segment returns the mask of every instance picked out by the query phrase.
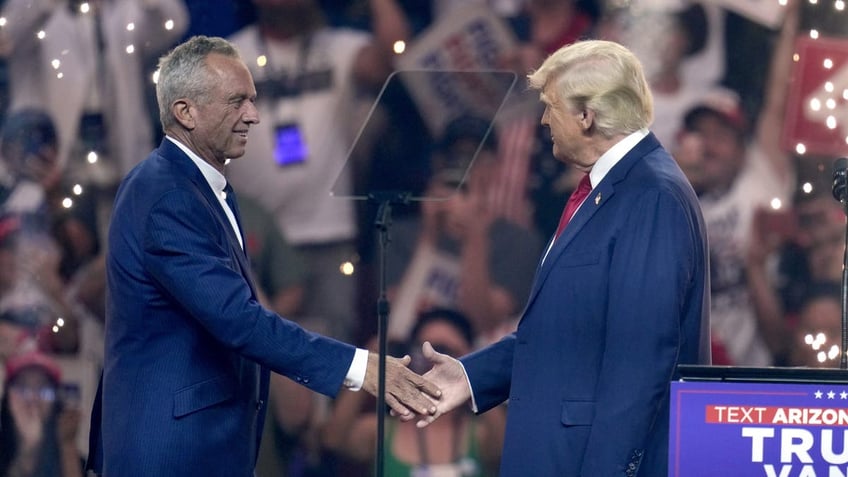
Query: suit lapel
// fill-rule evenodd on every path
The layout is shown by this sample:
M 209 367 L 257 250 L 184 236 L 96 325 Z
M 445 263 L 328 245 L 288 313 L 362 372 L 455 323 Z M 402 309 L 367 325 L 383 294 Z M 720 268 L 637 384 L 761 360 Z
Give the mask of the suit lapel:
M 538 267 L 527 303 L 521 314 L 522 318 L 533 302 L 552 269 L 557 259 L 574 240 L 584 227 L 605 204 L 611 200 L 615 193 L 615 185 L 625 179 L 630 169 L 650 151 L 660 146 L 654 135 L 650 132 L 614 166 L 590 193 L 584 202 L 569 222 L 562 234 L 550 248 L 547 255 Z
M 220 225 L 224 229 L 230 248 L 230 255 L 236 259 L 242 274 L 248 282 L 252 292 L 256 295 L 256 289 L 251 277 L 250 266 L 245 251 L 241 246 L 220 203 L 203 175 L 191 159 L 177 146 L 165 137 L 160 146 L 159 151 L 162 156 L 172 161 L 176 167 L 192 184 L 205 200 L 207 206 L 213 211 Z

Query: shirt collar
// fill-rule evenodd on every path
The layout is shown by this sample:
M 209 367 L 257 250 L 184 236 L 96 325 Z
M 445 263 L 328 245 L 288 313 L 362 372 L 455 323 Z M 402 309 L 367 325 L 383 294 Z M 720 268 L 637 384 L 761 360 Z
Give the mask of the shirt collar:
M 632 149 L 643 139 L 648 135 L 649 130 L 644 128 L 630 134 L 614 145 L 601 156 L 593 166 L 589 174 L 591 184 L 594 189 L 597 186 L 612 168 Z
M 225 176 L 201 158 L 186 146 L 173 137 L 165 135 L 165 137 L 172 142 L 186 154 L 198 168 L 217 197 L 225 198 L 224 190 L 227 183 Z

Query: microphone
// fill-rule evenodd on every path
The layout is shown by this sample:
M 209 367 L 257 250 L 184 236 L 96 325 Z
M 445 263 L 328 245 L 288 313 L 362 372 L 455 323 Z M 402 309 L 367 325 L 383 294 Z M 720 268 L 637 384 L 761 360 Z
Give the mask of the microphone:
M 848 195 L 848 183 L 846 183 L 846 175 L 848 175 L 848 158 L 844 157 L 840 157 L 834 161 L 833 168 L 833 177 L 832 192 L 835 199 L 841 203 L 846 204 L 846 198 Z

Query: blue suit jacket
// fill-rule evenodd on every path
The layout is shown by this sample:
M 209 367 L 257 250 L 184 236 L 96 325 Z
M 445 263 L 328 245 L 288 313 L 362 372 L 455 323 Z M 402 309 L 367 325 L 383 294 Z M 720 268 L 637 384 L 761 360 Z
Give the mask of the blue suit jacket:
M 108 477 L 159 476 L 251 476 L 255 465 L 268 393 L 269 369 L 289 377 L 318 392 L 333 396 L 339 390 L 354 354 L 354 347 L 313 334 L 259 306 L 248 272 L 248 262 L 218 200 L 195 164 L 174 144 L 166 139 L 150 156 L 127 175 L 118 191 L 111 223 L 107 261 L 107 311 L 105 360 L 102 384 L 102 408 L 95 407 L 92 426 L 93 466 Z
M 506 438 L 500 477 L 526 476 L 589 477 L 626 476 L 665 477 L 667 473 L 669 386 L 679 363 L 707 363 L 709 359 L 709 287 L 706 233 L 696 195 L 676 164 L 651 133 L 634 147 L 592 191 L 538 269 L 531 294 L 516 332 L 498 343 L 462 359 L 469 376 L 478 410 L 482 412 L 509 398 Z

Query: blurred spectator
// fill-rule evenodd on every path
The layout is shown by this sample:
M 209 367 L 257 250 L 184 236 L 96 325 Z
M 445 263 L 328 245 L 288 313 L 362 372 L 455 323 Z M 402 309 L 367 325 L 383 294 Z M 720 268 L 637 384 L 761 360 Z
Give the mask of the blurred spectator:
M 794 185 L 794 170 L 791 158 L 780 146 L 780 141 L 793 43 L 797 29 L 797 7 L 797 2 L 788 8 L 780 39 L 773 53 L 766 100 L 755 127 L 752 142 L 748 142 L 749 124 L 737 95 L 729 90 L 715 89 L 686 114 L 675 156 L 700 198 L 709 235 L 711 274 L 711 319 L 713 343 L 727 353 L 730 362 L 721 364 L 762 366 L 772 364 L 774 350 L 769 348 L 765 335 L 769 333 L 769 323 L 760 323 L 746 278 L 746 260 L 749 248 L 759 246 L 752 242 L 752 222 L 757 208 L 789 203 Z
M 22 109 L 9 114 L 0 131 L 0 212 L 19 216 L 22 222 L 22 230 L 25 235 L 53 235 L 57 240 L 62 253 L 59 273 L 66 281 L 76 268 L 94 256 L 99 250 L 94 204 L 89 200 L 89 195 L 77 196 L 70 207 L 62 204 L 61 172 L 57 157 L 59 146 L 59 141 L 53 121 L 45 111 L 34 109 Z
M 597 37 L 618 42 L 630 48 L 643 62 L 646 75 L 651 78 L 668 65 L 668 51 L 663 51 L 668 45 L 669 40 L 675 41 L 680 40 L 678 27 L 683 26 L 689 30 L 690 40 L 703 34 L 703 45 L 696 51 L 691 52 L 679 66 L 682 82 L 700 89 L 719 83 L 725 75 L 726 51 L 726 10 L 714 2 L 693 0 L 653 1 L 638 1 L 631 2 L 606 2 L 604 13 L 595 32 Z
M 59 181 L 58 138 L 53 122 L 47 113 L 33 109 L 22 109 L 10 113 L 0 132 L 0 153 L 6 177 L 0 189 L 8 194 L 0 206 L 6 214 L 13 213 L 0 221 L 0 261 L 4 262 L 3 279 L 0 285 L 0 315 L 31 321 L 25 337 L 35 341 L 40 349 L 54 353 L 67 379 L 76 385 L 85 399 L 93 397 L 102 361 L 102 309 L 104 300 L 102 267 L 99 276 L 91 273 L 97 266 L 87 267 L 99 252 L 93 206 L 90 195 L 74 196 L 74 205 L 69 208 L 63 205 Z M 83 455 L 87 450 L 87 438 L 80 432 L 78 446 Z M 84 305 L 79 292 L 84 286 L 88 289 Z M 81 425 L 81 431 L 87 431 L 88 418 Z M 91 288 L 99 280 L 102 286 Z M 82 412 L 87 415 L 89 405 Z
M 23 217 L 29 226 L 38 228 L 40 232 L 46 232 L 48 228 L 48 215 L 51 209 L 50 198 L 56 193 L 61 177 L 61 173 L 57 158 L 59 144 L 55 126 L 46 112 L 35 109 L 25 109 L 14 112 L 6 118 L 0 131 L 0 155 L 3 159 L 0 163 L 0 208 L 3 214 L 15 214 Z
M 769 209 L 759 209 L 754 213 L 751 241 L 759 246 L 749 247 L 747 259 L 747 281 L 763 335 L 776 358 L 775 364 L 782 365 L 789 361 L 793 352 L 792 331 L 797 324 L 811 292 L 821 288 L 821 284 L 840 283 L 843 270 L 843 256 L 845 249 L 845 217 L 841 204 L 833 199 L 829 187 L 800 194 L 793 206 L 776 211 Z
M 74 442 L 79 422 L 79 413 L 75 405 L 63 406 L 63 395 L 61 385 L 61 373 L 57 364 L 44 354 L 33 351 L 11 357 L 6 363 L 5 391 L 0 410 L 0 477 L 74 477 L 83 475 L 83 464 Z
M 331 197 L 330 192 L 347 156 L 357 124 L 351 121 L 360 88 L 376 89 L 391 71 L 392 48 L 395 41 L 408 38 L 407 26 L 395 0 L 370 0 L 374 36 L 352 30 L 326 27 L 316 0 L 253 0 L 257 11 L 257 23 L 238 32 L 231 39 L 239 49 L 254 77 L 258 92 L 257 105 L 263 122 L 252 129 L 245 157 L 229 166 L 229 178 L 239 193 L 253 198 L 272 214 L 288 240 L 303 258 L 307 274 L 302 312 L 288 317 L 310 328 L 343 339 L 351 336 L 354 324 L 351 319 L 355 295 L 355 279 L 340 272 L 341 264 L 355 261 L 356 219 L 352 202 Z M 337 192 L 350 191 L 350 177 L 341 177 Z
M 2 168 L 0 175 L 0 211 L 4 214 L 2 248 L 8 250 L 10 261 L 4 271 L 4 282 L 0 292 L 0 309 L 14 308 L 21 310 L 29 307 L 49 311 L 40 314 L 45 321 L 41 325 L 52 326 L 54 320 L 61 318 L 66 325 L 50 339 L 55 350 L 64 352 L 73 351 L 77 346 L 77 327 L 76 316 L 65 294 L 65 278 L 61 273 L 62 252 L 59 245 L 51 234 L 51 223 L 61 206 L 56 198 L 58 192 L 59 172 L 57 160 L 58 140 L 52 120 L 45 112 L 32 109 L 24 109 L 10 114 L 0 131 L 0 152 Z
M 838 349 L 841 345 L 841 289 L 838 281 L 828 283 L 813 283 L 809 288 L 798 315 L 798 321 L 792 332 L 788 348 L 789 352 L 789 365 L 798 366 L 836 368 L 840 363 L 840 355 Z M 831 351 L 836 346 L 836 352 Z
M 658 24 L 657 31 L 664 32 L 652 51 L 654 67 L 648 79 L 652 90 L 654 101 L 654 120 L 650 129 L 664 145 L 672 146 L 685 112 L 689 110 L 702 98 L 712 85 L 694 81 L 684 74 L 684 66 L 688 59 L 696 55 L 705 48 L 710 31 L 706 11 L 701 4 L 695 3 L 682 8 L 653 15 Z
M 541 111 L 536 93 L 519 86 L 511 101 L 508 118 L 499 119 L 498 133 L 500 137 L 499 152 L 505 173 L 497 180 L 497 186 L 514 194 L 496 209 L 496 213 L 517 224 L 536 229 L 545 237 L 552 235 L 557 226 L 560 213 L 570 192 L 576 187 L 579 176 L 573 179 L 569 168 L 550 154 L 552 148 L 549 132 L 539 122 Z M 527 74 L 537 68 L 545 58 L 560 47 L 578 40 L 592 38 L 599 9 L 596 2 L 573 0 L 526 0 L 517 14 L 506 18 L 518 41 L 517 46 L 498 57 L 498 67 L 514 71 L 518 75 L 520 85 Z
M 301 258 L 282 235 L 274 218 L 255 201 L 246 196 L 239 199 L 240 221 L 253 274 L 256 278 L 264 304 L 282 316 L 291 316 L 301 308 L 304 289 L 305 272 Z M 298 458 L 305 448 L 302 438 L 313 422 L 313 412 L 318 395 L 310 390 L 281 375 L 272 372 L 270 379 L 269 410 L 266 416 L 264 433 L 256 470 L 257 477 L 273 477 L 299 475 L 292 471 Z
M 306 272 L 302 258 L 284 237 L 272 215 L 253 199 L 246 197 L 239 200 L 239 206 L 242 229 L 246 239 L 246 247 L 253 272 L 260 287 L 266 295 L 269 308 L 282 316 L 297 314 L 302 305 Z
M 0 311 L 0 364 L 4 363 L 11 357 L 21 350 L 28 346 L 32 346 L 32 340 L 37 334 L 40 324 L 40 317 L 29 310 L 23 310 L 7 309 Z M 5 368 L 0 365 L 0 383 L 5 382 Z M 4 388 L 0 388 L 1 395 Z
M 539 66 L 546 57 L 564 45 L 592 37 L 596 18 L 591 2 L 572 0 L 527 0 L 517 15 L 507 18 L 519 42 L 519 47 L 502 59 L 508 65 L 515 71 L 526 74 Z
M 403 423 L 394 419 L 385 419 L 386 456 L 384 469 L 386 477 L 402 477 L 422 475 L 443 476 L 485 476 L 496 475 L 502 446 L 505 423 L 505 408 L 499 407 L 475 417 L 468 408 L 456 409 L 424 429 L 418 429 L 413 422 Z M 342 391 L 336 401 L 334 410 L 323 430 L 323 443 L 331 450 L 360 463 L 373 463 L 377 434 L 377 417 L 373 410 L 363 411 L 363 394 Z M 471 325 L 461 313 L 448 309 L 434 309 L 419 316 L 412 329 L 406 347 L 413 356 L 412 368 L 421 374 L 430 367 L 420 352 L 421 346 L 426 340 L 442 352 L 455 356 L 465 355 L 473 349 L 474 337 Z
M 55 122 L 60 140 L 57 160 L 77 181 L 111 186 L 153 147 L 152 127 L 145 105 L 144 82 L 150 81 L 150 73 L 142 69 L 145 60 L 160 53 L 180 37 L 188 22 L 187 11 L 181 0 L 97 0 L 85 2 L 74 0 L 7 0 L 1 10 L 6 22 L 1 36 L 9 50 L 10 85 L 12 101 L 11 110 L 33 107 L 48 111 Z
M 394 300 L 389 332 L 395 338 L 406 336 L 417 314 L 432 307 L 451 307 L 462 311 L 472 321 L 476 334 L 483 340 L 495 339 L 523 307 L 530 289 L 536 264 L 542 245 L 541 240 L 534 231 L 496 217 L 485 199 L 492 183 L 491 176 L 498 166 L 496 151 L 497 140 L 490 134 L 480 150 L 464 180 L 467 166 L 489 124 L 476 118 L 461 117 L 446 125 L 439 150 L 432 158 L 433 172 L 426 200 L 421 202 L 421 216 L 398 220 L 392 228 L 393 242 L 387 258 L 387 280 L 390 298 Z

